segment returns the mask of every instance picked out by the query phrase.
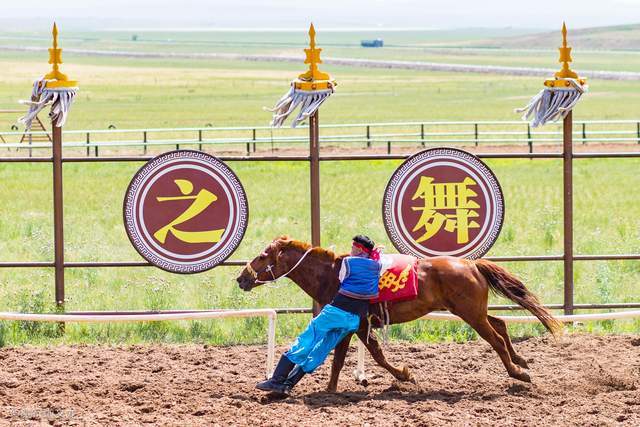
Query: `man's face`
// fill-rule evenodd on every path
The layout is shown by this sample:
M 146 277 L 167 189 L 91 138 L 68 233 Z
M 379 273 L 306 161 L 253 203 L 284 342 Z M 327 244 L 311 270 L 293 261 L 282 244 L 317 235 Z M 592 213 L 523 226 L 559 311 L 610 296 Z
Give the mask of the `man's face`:
M 352 246 L 350 254 L 352 256 L 359 256 L 363 254 L 363 251 L 355 245 L 355 242 Z

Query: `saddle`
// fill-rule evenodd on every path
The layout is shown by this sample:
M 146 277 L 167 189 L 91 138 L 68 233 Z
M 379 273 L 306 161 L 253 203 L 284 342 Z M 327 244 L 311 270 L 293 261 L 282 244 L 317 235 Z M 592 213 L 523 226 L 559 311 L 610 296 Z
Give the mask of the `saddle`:
M 416 298 L 418 293 L 416 266 L 417 258 L 409 255 L 395 254 L 386 254 L 381 257 L 382 270 L 379 282 L 379 297 L 370 300 L 371 304 L 392 301 L 397 302 Z

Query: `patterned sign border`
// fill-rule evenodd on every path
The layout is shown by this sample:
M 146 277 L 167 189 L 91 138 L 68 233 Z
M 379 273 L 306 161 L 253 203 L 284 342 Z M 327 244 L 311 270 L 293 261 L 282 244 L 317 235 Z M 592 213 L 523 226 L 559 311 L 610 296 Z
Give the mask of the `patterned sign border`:
M 213 268 L 230 257 L 241 243 L 247 228 L 249 213 L 249 207 L 246 193 L 238 177 L 224 162 L 209 154 L 194 150 L 175 150 L 158 155 L 150 160 L 136 172 L 127 189 L 123 203 L 123 221 L 127 235 L 131 243 L 141 256 L 152 264 L 161 269 L 169 272 L 181 274 L 193 274 L 203 272 Z M 189 263 L 169 262 L 159 257 L 148 249 L 140 237 L 136 233 L 133 211 L 136 193 L 141 190 L 140 186 L 147 176 L 155 171 L 164 163 L 175 159 L 194 160 L 199 160 L 207 163 L 222 174 L 238 197 L 238 212 L 239 218 L 237 230 L 222 250 L 206 260 L 205 262 Z

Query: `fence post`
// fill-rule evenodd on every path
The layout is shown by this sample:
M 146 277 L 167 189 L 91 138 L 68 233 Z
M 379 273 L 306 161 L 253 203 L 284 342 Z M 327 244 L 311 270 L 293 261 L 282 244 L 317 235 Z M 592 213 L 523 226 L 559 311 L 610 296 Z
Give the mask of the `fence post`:
M 90 145 L 89 147 L 90 141 L 90 132 L 87 132 L 86 135 L 86 145 L 87 143 L 86 152 L 86 156 L 89 157 L 90 155 Z
M 64 278 L 64 246 L 63 223 L 63 191 L 62 154 L 62 128 L 57 126 L 52 121 L 53 135 L 52 147 L 53 167 L 53 190 L 54 212 L 54 255 L 55 277 L 55 296 L 57 307 L 64 308 L 65 291 Z
M 246 144 L 246 152 L 247 156 L 250 156 L 251 152 L 251 144 L 252 143 L 248 142 Z
M 98 157 L 99 155 L 99 151 L 97 143 L 94 147 L 94 151 L 95 157 Z
M 28 139 L 29 147 L 29 157 L 32 157 L 32 135 L 33 134 L 29 133 L 29 141 Z
M 317 109 L 311 116 L 309 121 L 310 161 L 311 212 L 311 228 L 312 246 L 321 246 L 320 221 L 320 172 L 319 149 L 319 115 Z M 320 307 L 318 303 L 314 301 L 312 306 L 314 318 L 320 311 Z
M 421 124 L 421 143 L 422 147 L 425 147 L 425 133 L 424 124 Z
M 367 140 L 366 147 L 369 148 L 371 147 L 370 132 L 370 127 L 368 124 L 366 127 L 366 138 Z
M 474 124 L 474 128 L 475 146 L 477 147 L 479 145 L 478 134 L 478 124 L 476 123 Z
M 640 122 L 637 122 L 637 132 L 638 144 L 640 144 Z
M 563 212 L 564 234 L 564 313 L 567 315 L 573 314 L 573 299 L 574 295 L 573 270 L 573 205 L 572 182 L 572 161 L 573 157 L 572 134 L 572 114 L 571 110 L 563 120 Z
M 586 144 L 586 123 L 582 123 L 582 143 L 585 144 Z
M 252 131 L 253 149 L 254 154 L 256 151 L 256 138 L 257 140 L 256 134 L 256 130 L 255 127 Z
M 391 154 L 391 142 L 389 139 L 387 142 L 387 154 Z
M 143 145 L 144 143 L 143 150 L 143 154 L 147 155 L 147 141 L 148 143 L 147 135 L 147 131 L 144 131 L 143 134 Z
M 533 153 L 533 143 L 531 135 L 531 128 L 529 122 L 527 125 L 527 136 L 529 151 L 529 153 Z
M 200 128 L 198 131 L 199 150 L 200 151 L 202 151 L 202 142 L 203 138 L 202 135 L 202 131 Z

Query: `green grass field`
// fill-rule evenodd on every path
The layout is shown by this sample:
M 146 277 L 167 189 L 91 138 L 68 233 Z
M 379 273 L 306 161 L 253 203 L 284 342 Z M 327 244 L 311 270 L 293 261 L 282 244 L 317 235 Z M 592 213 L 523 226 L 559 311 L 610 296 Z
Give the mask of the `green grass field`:
M 201 60 L 103 58 L 65 54 L 63 71 L 80 81 L 81 88 L 66 129 L 105 129 L 110 123 L 122 128 L 254 125 L 268 124 L 269 116 L 261 107 L 271 105 L 286 91 L 289 80 L 304 69 L 303 65 Z M 517 118 L 512 109 L 526 103 L 541 87 L 541 78 L 329 67 L 339 84 L 336 94 L 322 107 L 322 123 L 430 120 L 504 120 Z M 194 276 L 173 275 L 153 268 L 109 269 L 68 269 L 66 277 L 68 310 L 184 309 L 310 306 L 310 301 L 290 282 L 244 294 L 233 281 L 239 268 L 222 267 Z M 140 259 L 126 237 L 122 223 L 121 207 L 125 189 L 140 163 L 86 164 L 65 164 L 65 256 L 68 261 L 119 261 Z M 637 215 L 640 159 L 575 160 L 575 248 L 579 254 L 640 253 L 640 220 Z M 558 254 L 562 252 L 561 160 L 492 160 L 487 162 L 497 174 L 506 195 L 506 220 L 499 240 L 488 255 Z M 231 163 L 247 190 L 252 213 L 247 234 L 234 259 L 253 258 L 273 237 L 282 234 L 309 241 L 308 167 L 303 163 Z M 325 246 L 334 245 L 338 251 L 347 251 L 351 236 L 363 231 L 390 248 L 380 217 L 382 191 L 398 161 L 369 162 L 328 162 L 322 164 L 322 238 Z M 53 259 L 53 239 L 50 165 L 1 163 L 0 174 L 0 261 L 48 261 Z M 49 342 L 128 342 L 149 341 L 231 343 L 264 341 L 265 327 L 263 320 L 245 320 L 102 325 L 68 325 L 66 335 L 58 338 L 55 326 L 20 322 L 0 322 L 0 341 L 9 344 Z M 640 265 L 637 261 L 576 263 L 576 303 L 637 302 Z M 42 312 L 53 311 L 53 270 L 0 269 L 0 310 Z M 575 119 L 635 119 L 640 108 L 639 82 L 591 81 L 591 92 L 575 110 Z M 16 108 L 15 100 L 29 96 L 31 81 L 49 68 L 43 54 L 0 52 L 3 78 L 0 82 L 0 108 Z M 557 262 L 507 264 L 547 303 L 562 302 L 562 264 Z M 462 340 L 475 336 L 468 327 L 455 323 L 421 321 L 391 328 L 392 338 L 412 340 Z M 283 341 L 300 331 L 309 319 L 305 316 L 280 316 L 277 336 Z M 639 332 L 640 321 L 596 322 L 582 328 L 600 332 Z M 539 327 L 512 326 L 514 335 L 538 333 Z M 1 116 L 0 129 L 8 130 L 15 117 Z M 606 69 L 624 69 L 625 59 Z M 555 53 L 548 61 L 554 67 Z

